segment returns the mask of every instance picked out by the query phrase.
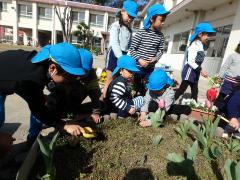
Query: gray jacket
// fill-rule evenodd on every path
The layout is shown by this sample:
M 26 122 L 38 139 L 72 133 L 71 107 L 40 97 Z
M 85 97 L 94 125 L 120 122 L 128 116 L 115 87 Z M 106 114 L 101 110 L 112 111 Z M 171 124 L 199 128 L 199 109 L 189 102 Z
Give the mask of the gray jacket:
M 175 93 L 170 87 L 168 88 L 167 88 L 165 92 L 164 92 L 162 96 L 158 96 L 154 93 L 148 90 L 146 93 L 146 95 L 144 97 L 145 103 L 143 107 L 141 109 L 142 112 L 148 112 L 149 103 L 153 100 L 153 101 L 157 102 L 161 99 L 163 99 L 165 102 L 165 108 L 167 112 L 169 110 L 171 106 L 174 102 L 175 99 L 174 98 Z
M 121 55 L 122 57 L 122 51 L 127 52 L 130 46 L 132 34 L 125 25 L 120 26 L 119 21 L 117 21 L 113 23 L 110 28 L 109 46 L 110 49 L 111 47 L 116 57 L 119 58 Z
M 224 64 L 221 68 L 219 74 L 220 77 L 223 78 L 227 75 L 228 76 L 236 78 L 234 77 L 240 77 L 240 54 L 236 53 L 234 53 L 230 55 L 226 60 Z

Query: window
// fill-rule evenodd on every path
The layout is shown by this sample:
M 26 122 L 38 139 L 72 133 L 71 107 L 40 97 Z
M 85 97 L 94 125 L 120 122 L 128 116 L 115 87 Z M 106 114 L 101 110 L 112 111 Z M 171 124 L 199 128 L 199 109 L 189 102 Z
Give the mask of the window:
M 0 11 L 7 11 L 7 3 L 5 2 L 0 2 Z
M 73 22 L 77 23 L 84 22 L 85 22 L 85 12 L 81 12 L 73 11 L 72 14 L 73 12 L 72 16 L 73 14 Z
M 115 22 L 115 17 L 108 17 L 108 30 L 110 28 L 111 24 Z
M 223 57 L 225 53 L 226 48 L 228 41 L 230 33 L 232 29 L 232 25 L 228 25 L 226 26 L 215 28 L 216 32 L 217 33 L 211 34 L 209 38 L 208 45 L 206 46 L 207 56 L 210 57 L 219 57 L 223 58 Z
M 189 33 L 191 32 L 187 31 L 186 32 L 178 33 L 180 34 L 175 34 L 174 37 L 173 42 L 172 53 L 184 53 L 186 49 L 188 41 Z
M 104 16 L 102 15 L 91 14 L 90 17 L 90 25 L 95 26 L 103 27 L 103 22 Z
M 19 4 L 19 15 L 22 16 L 28 17 L 32 17 L 32 5 L 29 5 Z
M 51 8 L 39 7 L 38 10 L 38 14 L 40 19 L 50 19 L 51 21 L 52 17 L 52 9 Z
M 165 54 L 168 50 L 169 41 L 170 37 L 168 36 L 165 37 L 164 48 L 164 49 Z

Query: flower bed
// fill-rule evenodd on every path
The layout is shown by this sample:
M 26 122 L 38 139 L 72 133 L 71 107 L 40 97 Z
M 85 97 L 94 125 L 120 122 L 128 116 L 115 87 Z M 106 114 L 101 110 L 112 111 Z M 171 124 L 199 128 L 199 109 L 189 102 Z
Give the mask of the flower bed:
M 203 152 L 200 148 L 200 141 L 197 156 L 194 156 L 195 161 L 184 160 L 183 153 L 188 145 L 192 144 L 194 136 L 186 137 L 185 141 L 181 140 L 175 132 L 175 128 L 179 125 L 170 123 L 166 121 L 163 128 L 142 128 L 137 125 L 135 121 L 128 119 L 121 119 L 100 124 L 99 129 L 101 132 L 98 139 L 94 140 L 85 139 L 82 136 L 78 138 L 78 143 L 71 144 L 69 141 L 69 136 L 65 134 L 61 134 L 57 141 L 54 158 L 54 164 L 56 168 L 56 180 L 75 179 L 75 180 L 84 179 L 105 179 L 103 180 L 121 179 L 182 179 L 187 176 L 188 169 L 192 170 L 190 174 L 194 174 L 200 179 L 224 179 L 224 166 L 226 159 L 230 159 L 234 160 L 239 159 L 239 152 L 231 152 L 224 146 L 222 150 L 223 154 L 212 161 L 207 160 L 203 155 Z M 40 157 L 35 166 L 29 179 L 35 180 L 37 175 L 42 175 L 44 172 L 43 162 Z M 176 163 L 168 161 L 173 154 L 180 159 L 181 163 Z M 152 141 L 162 134 L 162 139 L 157 144 Z M 181 168 L 185 168 L 184 172 Z M 191 151 L 188 152 L 189 156 Z

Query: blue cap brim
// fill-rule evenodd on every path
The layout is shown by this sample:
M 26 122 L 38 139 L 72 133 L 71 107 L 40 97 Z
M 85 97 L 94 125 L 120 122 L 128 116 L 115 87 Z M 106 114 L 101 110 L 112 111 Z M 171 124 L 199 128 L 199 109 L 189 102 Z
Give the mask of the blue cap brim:
M 132 67 L 127 69 L 128 70 L 135 73 L 140 73 L 141 71 L 136 67 Z M 116 74 L 121 68 L 120 67 L 116 67 L 112 73 L 112 76 L 116 75 Z
M 84 69 L 82 68 L 74 68 L 67 66 L 61 65 L 61 66 L 64 70 L 70 74 L 78 76 L 84 75 L 85 73 Z
M 149 90 L 156 91 L 160 90 L 166 85 L 164 85 L 159 88 L 151 88 L 150 83 L 147 83 L 146 85 Z
M 49 58 L 50 56 L 50 48 L 53 46 L 49 45 L 46 45 L 48 46 L 45 46 L 42 48 L 40 50 L 31 60 L 32 63 L 37 63 L 45 60 Z
M 121 69 L 118 67 L 116 67 L 112 73 L 112 76 L 116 75 L 116 73 Z

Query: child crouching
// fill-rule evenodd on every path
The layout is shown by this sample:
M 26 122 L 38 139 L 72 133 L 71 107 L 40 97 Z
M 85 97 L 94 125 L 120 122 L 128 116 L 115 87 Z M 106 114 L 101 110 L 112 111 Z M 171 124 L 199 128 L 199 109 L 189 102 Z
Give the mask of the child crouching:
M 149 77 L 147 85 L 148 90 L 144 98 L 145 102 L 144 106 L 141 109 L 141 114 L 139 119 L 140 121 L 140 126 L 144 127 L 151 126 L 152 124 L 151 120 L 146 119 L 146 115 L 150 112 L 156 112 L 158 108 L 158 103 L 162 98 L 165 102 L 165 107 L 164 107 L 167 114 L 177 114 L 175 115 L 187 114 L 187 115 L 191 113 L 191 109 L 189 106 L 183 105 L 177 105 L 173 104 L 174 102 L 174 96 L 175 94 L 171 87 L 173 84 L 173 82 L 164 70 L 160 69 L 158 70 L 153 71 Z
M 115 69 L 112 74 L 115 78 L 110 84 L 107 90 L 107 94 L 106 99 L 109 109 L 110 112 L 116 112 L 119 118 L 124 118 L 130 115 L 131 115 L 135 114 L 136 110 L 140 109 L 143 105 L 144 103 L 144 99 L 141 95 L 137 97 L 132 99 L 131 91 L 129 88 L 129 83 L 133 80 L 133 76 L 135 72 L 136 73 L 140 71 L 137 67 L 135 60 L 131 57 L 127 55 L 124 55 L 119 58 L 118 57 L 117 66 Z

